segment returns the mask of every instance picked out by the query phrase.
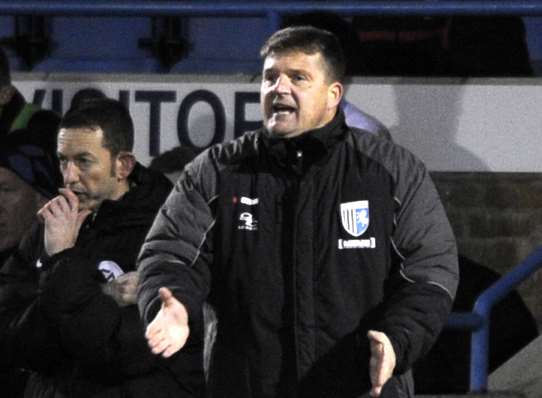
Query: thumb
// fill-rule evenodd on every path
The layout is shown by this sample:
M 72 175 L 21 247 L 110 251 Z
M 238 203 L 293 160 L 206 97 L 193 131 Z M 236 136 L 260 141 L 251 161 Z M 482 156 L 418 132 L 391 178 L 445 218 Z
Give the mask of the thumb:
M 367 334 L 367 336 L 372 343 L 384 344 L 385 342 L 385 337 L 384 333 L 377 331 L 373 330 L 369 330 Z
M 170 300 L 171 302 L 173 295 L 169 288 L 163 287 L 159 289 L 159 295 L 161 300 L 164 305 L 167 305 Z

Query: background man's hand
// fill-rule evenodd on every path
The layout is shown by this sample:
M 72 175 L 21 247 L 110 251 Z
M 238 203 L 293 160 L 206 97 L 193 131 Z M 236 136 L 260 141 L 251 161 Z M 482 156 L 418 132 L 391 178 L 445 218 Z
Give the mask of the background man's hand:
M 91 212 L 88 210 L 78 211 L 79 201 L 76 195 L 69 189 L 62 188 L 58 190 L 62 193 L 48 202 L 38 211 L 38 215 L 44 223 L 45 227 L 45 238 L 44 240 L 46 253 L 50 256 L 74 246 L 78 236 L 80 228 L 84 220 Z
M 189 335 L 188 319 L 188 315 L 184 305 L 175 298 L 169 289 L 165 288 L 161 288 L 159 292 L 162 303 L 161 308 L 154 319 L 147 327 L 145 336 L 151 349 L 154 354 L 160 354 L 167 359 L 178 351 L 184 346 Z
M 136 304 L 137 301 L 136 296 L 139 279 L 139 275 L 135 270 L 121 275 L 117 278 L 101 286 L 104 293 L 111 296 L 117 303 L 121 307 Z
M 367 335 L 370 341 L 371 356 L 370 361 L 370 376 L 372 387 L 370 394 L 373 397 L 379 397 L 383 386 L 393 374 L 396 363 L 396 356 L 392 345 L 388 337 L 384 333 L 370 330 Z

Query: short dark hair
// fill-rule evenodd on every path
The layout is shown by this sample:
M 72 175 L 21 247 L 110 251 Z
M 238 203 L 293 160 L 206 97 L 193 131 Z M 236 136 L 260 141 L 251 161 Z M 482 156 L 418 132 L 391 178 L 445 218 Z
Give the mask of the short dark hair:
M 112 156 L 116 156 L 121 151 L 133 151 L 134 129 L 132 119 L 126 107 L 119 101 L 108 98 L 102 99 L 96 99 L 87 101 L 79 107 L 72 108 L 65 114 L 60 123 L 60 129 L 89 128 L 95 130 L 101 128 L 104 134 L 102 145 L 110 151 Z
M 77 108 L 82 106 L 89 101 L 100 99 L 107 98 L 103 92 L 96 88 L 90 87 L 86 87 L 76 92 L 72 98 L 70 105 L 70 109 Z
M 186 164 L 193 160 L 197 153 L 193 148 L 186 146 L 178 146 L 167 151 L 152 159 L 149 165 L 149 168 L 165 173 L 171 173 L 181 171 L 183 170 Z
M 341 44 L 336 36 L 328 31 L 310 26 L 294 26 L 282 29 L 276 32 L 265 42 L 260 51 L 260 57 L 265 58 L 273 54 L 282 54 L 294 51 L 299 51 L 308 54 L 313 54 L 320 53 L 327 67 L 329 80 L 343 82 L 345 74 L 345 59 Z

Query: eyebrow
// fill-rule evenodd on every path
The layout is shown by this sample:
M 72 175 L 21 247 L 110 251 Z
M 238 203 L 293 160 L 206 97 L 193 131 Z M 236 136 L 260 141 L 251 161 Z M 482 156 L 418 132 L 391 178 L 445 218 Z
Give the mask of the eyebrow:
M 76 154 L 72 156 L 72 158 L 76 158 L 87 157 L 96 158 L 96 156 L 89 152 L 79 152 L 81 153 L 76 153 Z M 66 158 L 69 157 L 59 152 L 57 152 L 57 156 L 60 158 Z

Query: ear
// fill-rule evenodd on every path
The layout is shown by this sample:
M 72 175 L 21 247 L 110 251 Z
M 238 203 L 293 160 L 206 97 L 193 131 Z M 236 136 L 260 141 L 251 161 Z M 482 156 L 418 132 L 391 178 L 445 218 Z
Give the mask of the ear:
M 334 108 L 338 107 L 342 99 L 344 93 L 344 89 L 343 85 L 339 82 L 333 82 L 328 88 L 328 107 L 330 108 Z
M 132 172 L 135 166 L 136 162 L 134 154 L 130 152 L 126 151 L 120 151 L 116 158 L 115 163 L 116 171 L 116 175 L 119 180 L 127 180 L 129 176 Z

